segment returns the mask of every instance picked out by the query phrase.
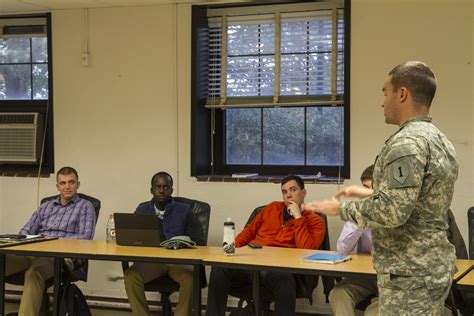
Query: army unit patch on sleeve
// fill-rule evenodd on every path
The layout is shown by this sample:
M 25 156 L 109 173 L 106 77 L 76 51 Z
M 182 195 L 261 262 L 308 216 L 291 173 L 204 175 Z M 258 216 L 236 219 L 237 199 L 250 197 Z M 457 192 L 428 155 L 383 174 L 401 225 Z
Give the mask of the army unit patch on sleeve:
M 414 173 L 412 169 L 412 165 L 410 161 L 414 156 L 406 156 L 408 157 L 403 157 L 392 162 L 390 168 L 390 175 L 389 173 L 390 181 L 390 187 L 395 188 L 416 186 L 414 175 Z

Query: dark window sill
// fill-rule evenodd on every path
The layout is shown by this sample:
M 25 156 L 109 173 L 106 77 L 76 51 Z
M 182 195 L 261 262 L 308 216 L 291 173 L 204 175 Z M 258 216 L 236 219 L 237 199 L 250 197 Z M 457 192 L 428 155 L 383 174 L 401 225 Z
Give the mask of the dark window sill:
M 38 176 L 38 167 L 32 166 L 0 166 L 0 177 L 16 177 L 33 178 L 37 178 Z M 41 179 L 42 178 L 48 178 L 52 175 L 44 169 L 40 174 Z
M 13 177 L 32 178 L 37 178 L 38 176 L 37 172 L 36 174 L 35 174 L 24 172 L 1 172 L 0 170 L 0 177 Z M 49 178 L 50 176 L 50 174 L 40 174 L 40 177 L 43 178 Z
M 237 182 L 256 183 L 280 183 L 285 176 L 256 176 L 245 178 L 235 178 L 230 175 L 201 175 L 196 177 L 198 182 L 226 182 L 233 183 Z M 312 184 L 325 184 L 323 183 L 332 184 L 343 184 L 345 179 L 331 178 L 324 178 L 322 179 L 315 176 L 302 176 L 305 183 Z

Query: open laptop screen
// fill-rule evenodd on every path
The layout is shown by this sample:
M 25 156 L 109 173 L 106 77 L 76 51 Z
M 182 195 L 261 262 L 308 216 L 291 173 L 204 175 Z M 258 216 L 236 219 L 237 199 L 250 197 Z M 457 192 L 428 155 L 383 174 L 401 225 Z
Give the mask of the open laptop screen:
M 160 227 L 158 218 L 156 215 L 124 213 L 114 213 L 115 228 L 117 245 L 130 246 L 160 246 Z

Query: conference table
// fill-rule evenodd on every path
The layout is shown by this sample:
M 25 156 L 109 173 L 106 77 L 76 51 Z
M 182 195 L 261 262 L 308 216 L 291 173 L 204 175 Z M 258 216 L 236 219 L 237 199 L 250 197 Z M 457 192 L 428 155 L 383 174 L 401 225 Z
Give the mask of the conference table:
M 472 268 L 466 273 L 457 281 L 456 286 L 458 289 L 467 291 L 474 292 L 474 269 Z
M 454 282 L 457 282 L 462 278 L 474 268 L 474 260 L 464 259 L 457 259 L 456 262 L 457 271 L 454 276 L 453 278 Z
M 256 249 L 245 246 L 237 249 L 235 255 L 228 256 L 223 254 L 222 248 L 218 247 L 207 247 L 213 248 L 203 260 L 203 265 L 218 266 L 232 268 L 237 266 L 241 269 L 275 271 L 308 274 L 313 274 L 316 270 L 318 275 L 325 275 L 345 277 L 359 275 L 375 275 L 375 271 L 372 264 L 372 259 L 370 255 L 351 255 L 351 260 L 335 264 L 331 264 L 308 262 L 301 260 L 305 257 L 318 252 L 325 253 L 337 253 L 331 251 L 313 250 L 292 248 L 270 247 L 265 247 Z
M 291 272 L 338 276 L 369 275 L 374 275 L 370 256 L 355 255 L 352 260 L 334 265 L 303 262 L 302 257 L 318 252 L 313 250 L 266 247 L 259 249 L 252 249 L 248 247 L 237 248 L 234 256 L 225 256 L 221 247 L 198 247 L 194 249 L 169 250 L 165 248 L 129 246 L 121 246 L 101 240 L 80 240 L 58 239 L 49 241 L 0 248 L 0 314 L 3 315 L 4 307 L 5 283 L 5 255 L 10 254 L 30 256 L 49 257 L 54 258 L 53 315 L 57 315 L 59 304 L 59 288 L 61 281 L 62 258 L 81 258 L 95 260 L 115 261 L 158 262 L 163 263 L 192 265 L 194 272 L 194 306 L 195 314 L 198 315 L 201 309 L 200 266 L 204 265 L 229 267 L 239 269 L 247 269 L 253 271 L 254 281 L 254 288 L 259 286 L 259 270 L 287 271 Z M 256 307 L 258 311 L 258 287 L 254 292 Z
M 236 254 L 232 256 L 224 256 L 221 247 L 215 254 L 211 254 L 202 260 L 204 265 L 214 266 L 247 270 L 252 272 L 252 278 L 253 282 L 252 286 L 253 292 L 254 307 L 257 315 L 259 315 L 260 307 L 260 299 L 259 295 L 260 283 L 260 276 L 259 272 L 262 270 L 327 276 L 344 277 L 375 277 L 376 273 L 373 267 L 371 255 L 351 255 L 351 260 L 335 264 L 307 262 L 301 259 L 318 252 L 331 253 L 336 252 L 302 249 L 274 247 L 252 248 L 248 247 L 236 248 Z
M 301 259 L 317 252 L 328 252 L 324 251 L 274 247 L 264 247 L 260 249 L 255 249 L 248 247 L 237 248 L 235 254 L 230 256 L 224 255 L 221 247 L 199 247 L 192 249 L 169 250 L 165 248 L 129 246 L 121 246 L 101 240 L 80 240 L 59 239 L 47 241 L 0 248 L 0 314 L 4 315 L 5 275 L 5 255 L 10 254 L 30 256 L 50 257 L 54 259 L 53 315 L 57 315 L 59 304 L 59 288 L 61 280 L 62 258 L 81 258 L 94 260 L 117 261 L 152 262 L 193 265 L 194 277 L 194 307 L 195 315 L 200 315 L 201 307 L 200 266 L 204 265 L 248 270 L 252 272 L 253 280 L 253 293 L 255 308 L 259 312 L 259 271 L 273 271 L 341 277 L 375 277 L 376 273 L 373 267 L 371 255 L 352 255 L 352 259 L 343 263 L 330 264 L 306 262 Z M 474 265 L 474 260 L 457 260 L 458 271 L 454 279 L 463 281 L 465 277 L 471 278 L 469 271 Z

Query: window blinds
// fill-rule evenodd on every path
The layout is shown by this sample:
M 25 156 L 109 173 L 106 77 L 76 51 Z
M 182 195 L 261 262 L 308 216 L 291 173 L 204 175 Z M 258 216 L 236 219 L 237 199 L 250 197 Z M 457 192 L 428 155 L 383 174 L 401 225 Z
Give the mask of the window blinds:
M 333 3 L 314 3 L 303 5 L 267 6 L 262 9 L 250 11 L 247 7 L 243 13 L 235 9 L 208 10 L 209 32 L 209 69 L 208 96 L 206 104 L 207 108 L 298 106 L 331 105 L 343 104 L 344 86 L 344 26 L 342 5 Z M 257 10 L 258 14 L 249 14 Z

